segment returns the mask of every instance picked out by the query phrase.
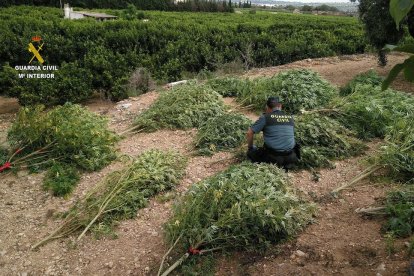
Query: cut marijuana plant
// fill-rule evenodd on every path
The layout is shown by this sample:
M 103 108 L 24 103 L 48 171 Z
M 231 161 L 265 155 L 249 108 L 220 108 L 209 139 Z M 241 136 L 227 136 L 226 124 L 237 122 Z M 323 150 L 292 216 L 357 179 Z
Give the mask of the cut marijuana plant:
M 252 80 L 253 85 L 250 85 L 251 89 L 244 89 L 237 100 L 244 105 L 251 106 L 258 111 L 262 111 L 265 105 L 267 98 L 271 96 L 277 96 L 282 104 L 285 111 L 291 114 L 295 114 L 302 110 L 308 110 L 326 106 L 329 102 L 337 93 L 336 89 L 328 82 L 320 77 L 317 73 L 310 70 L 301 69 L 297 70 L 291 70 L 282 72 L 270 78 L 266 77 Z
M 224 113 L 224 114 L 208 119 L 199 129 L 195 141 L 195 145 L 199 153 L 209 155 L 217 151 L 228 150 L 236 148 L 242 144 L 245 140 L 246 132 L 252 121 L 243 115 L 235 113 Z
M 290 185 L 286 176 L 282 170 L 273 165 L 261 164 L 242 163 L 231 167 L 225 171 L 193 185 L 183 198 L 175 205 L 173 217 L 165 224 L 166 238 L 173 248 L 166 253 L 167 256 L 176 245 L 180 252 L 187 252 L 178 261 L 165 271 L 162 275 L 167 275 L 192 254 L 201 254 L 217 250 L 262 249 L 296 234 L 312 221 L 315 210 L 314 206 L 300 199 Z M 163 268 L 163 262 L 160 268 L 159 275 Z
M 44 186 L 53 190 L 54 194 L 62 196 L 71 191 L 73 187 L 79 179 L 77 169 L 83 170 L 94 171 L 102 168 L 115 159 L 115 144 L 118 139 L 117 135 L 108 129 L 106 119 L 78 105 L 68 103 L 64 105 L 56 107 L 47 112 L 43 106 L 27 107 L 21 108 L 8 133 L 8 141 L 11 146 L 11 153 L 2 167 L 15 168 L 28 168 L 32 170 L 46 169 L 51 167 L 46 177 Z
M 116 222 L 121 220 L 133 218 L 136 214 L 137 210 L 144 207 L 148 199 L 162 191 L 171 189 L 177 185 L 184 174 L 186 163 L 186 159 L 173 152 L 163 152 L 159 150 L 149 150 L 130 162 L 127 167 L 121 170 L 111 173 L 99 183 L 83 198 L 78 202 L 66 213 L 62 225 L 46 238 L 32 247 L 36 248 L 52 240 L 67 236 L 77 232 L 81 232 L 77 240 L 79 240 L 90 230 L 94 231 L 94 226 L 101 233 L 101 228 L 107 229 L 113 227 Z
M 153 131 L 164 128 L 175 129 L 185 129 L 202 126 L 209 118 L 222 114 L 224 111 L 224 104 L 220 95 L 209 87 L 192 83 L 179 86 L 173 90 L 164 92 L 151 107 L 138 116 L 135 121 L 132 130 L 135 131 L 141 130 L 148 131 Z
M 331 159 L 338 159 L 357 155 L 363 152 L 367 147 L 359 140 L 355 137 L 354 133 L 346 128 L 335 120 L 328 117 L 316 114 L 305 114 L 295 117 L 295 137 L 298 143 L 302 146 L 301 153 L 302 157 L 298 166 L 306 168 L 332 166 Z

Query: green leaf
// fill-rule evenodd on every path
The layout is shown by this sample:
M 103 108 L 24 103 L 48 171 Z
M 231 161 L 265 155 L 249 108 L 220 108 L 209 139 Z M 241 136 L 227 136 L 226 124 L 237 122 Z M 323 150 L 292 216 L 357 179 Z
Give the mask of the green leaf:
M 410 66 L 406 66 L 404 69 L 404 75 L 406 80 L 412 82 L 414 82 L 414 63 L 411 63 Z
M 399 30 L 399 25 L 402 19 L 406 16 L 413 6 L 414 4 L 414 0 L 391 0 L 390 3 L 390 11 L 391 15 L 394 19 L 398 30 Z
M 386 90 L 395 79 L 400 72 L 404 69 L 404 63 L 402 63 L 394 66 L 389 73 L 386 79 L 383 81 L 382 86 L 382 90 Z
M 383 50 L 387 50 L 401 52 L 409 53 L 414 54 L 414 44 L 408 44 L 400 46 L 392 45 L 387 44 L 383 49 Z
M 412 56 L 404 62 L 405 67 L 404 68 L 404 75 L 407 81 L 414 82 L 414 56 Z

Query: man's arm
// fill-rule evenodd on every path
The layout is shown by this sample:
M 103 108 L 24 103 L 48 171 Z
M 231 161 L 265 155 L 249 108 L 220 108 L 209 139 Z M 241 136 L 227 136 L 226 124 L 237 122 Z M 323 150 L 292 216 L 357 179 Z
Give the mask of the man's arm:
M 253 148 L 254 134 L 259 132 L 262 131 L 265 126 L 266 122 L 265 117 L 263 114 L 248 130 L 246 136 L 249 150 Z
M 253 146 L 254 137 L 254 133 L 252 129 L 253 128 L 249 128 L 246 135 L 248 145 L 248 149 L 251 149 Z

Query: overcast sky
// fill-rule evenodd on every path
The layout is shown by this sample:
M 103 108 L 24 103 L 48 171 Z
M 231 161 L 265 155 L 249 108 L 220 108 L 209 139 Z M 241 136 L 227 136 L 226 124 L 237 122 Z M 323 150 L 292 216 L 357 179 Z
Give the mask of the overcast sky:
M 280 1 L 294 2 L 311 3 L 335 3 L 333 2 L 342 3 L 349 3 L 351 4 L 350 0 L 282 0 Z
M 296 2 L 311 3 L 316 3 L 314 2 L 320 3 L 322 2 L 327 3 L 325 2 L 333 3 L 335 2 L 340 3 L 352 3 L 348 0 L 297 0 L 298 1 Z M 296 0 L 284 0 L 287 1 L 295 2 Z

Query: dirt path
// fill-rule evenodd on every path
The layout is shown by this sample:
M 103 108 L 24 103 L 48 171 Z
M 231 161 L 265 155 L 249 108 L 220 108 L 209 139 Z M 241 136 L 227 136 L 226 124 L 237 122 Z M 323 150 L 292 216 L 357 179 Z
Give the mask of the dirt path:
M 166 201 L 159 197 L 150 201 L 148 206 L 138 212 L 136 219 L 121 222 L 117 230 L 118 239 L 96 240 L 89 235 L 80 243 L 74 247 L 70 239 L 53 241 L 35 252 L 30 250 L 30 246 L 58 226 L 59 222 L 54 215 L 65 210 L 107 174 L 122 167 L 122 163 L 115 162 L 99 172 L 84 174 L 74 193 L 68 199 L 54 198 L 41 188 L 43 174 L 29 175 L 23 171 L 16 175 L 0 175 L 0 275 L 68 275 L 153 275 L 166 248 L 162 236 L 162 225 L 170 215 L 173 199 Z M 323 196 L 333 188 L 349 180 L 363 169 L 359 157 L 337 162 L 336 170 L 321 170 L 321 180 L 313 183 L 311 174 L 306 171 L 291 174 L 293 183 L 306 196 L 317 202 L 320 210 L 316 222 L 295 239 L 283 245 L 273 247 L 264 255 L 241 252 L 219 257 L 216 275 L 404 275 L 409 261 L 405 254 L 404 239 L 396 243 L 398 253 L 387 256 L 385 238 L 380 233 L 381 221 L 365 219 L 354 212 L 355 208 L 374 204 L 376 198 L 384 196 L 390 186 L 372 185 L 368 182 L 344 193 L 338 200 L 328 200 Z M 225 169 L 230 163 L 230 153 L 220 153 L 210 157 L 199 157 L 191 155 L 192 143 L 196 130 L 180 131 L 163 130 L 152 133 L 140 133 L 126 138 L 119 143 L 119 152 L 135 156 L 150 148 L 174 149 L 191 157 L 185 177 L 175 192 L 168 196 L 174 198 L 185 192 L 191 184 Z M 302 67 L 314 69 L 336 85 L 342 85 L 356 74 L 367 70 L 373 67 L 377 69 L 375 57 L 366 55 L 302 61 L 280 67 L 252 70 L 246 76 L 271 75 L 283 69 Z M 158 93 L 152 92 L 136 98 L 132 98 L 116 104 L 94 100 L 86 105 L 93 111 L 109 117 L 110 127 L 118 132 L 128 128 L 136 115 L 150 106 L 158 98 Z M 4 140 L 6 131 L 13 119 L 18 106 L 15 101 L 0 99 L 0 142 Z M 400 62 L 405 57 L 392 55 L 389 64 Z M 226 99 L 226 103 L 234 106 L 233 99 Z M 407 83 L 399 82 L 395 85 L 403 87 Z M 258 115 L 247 113 L 254 120 Z M 370 143 L 374 150 L 379 143 Z

